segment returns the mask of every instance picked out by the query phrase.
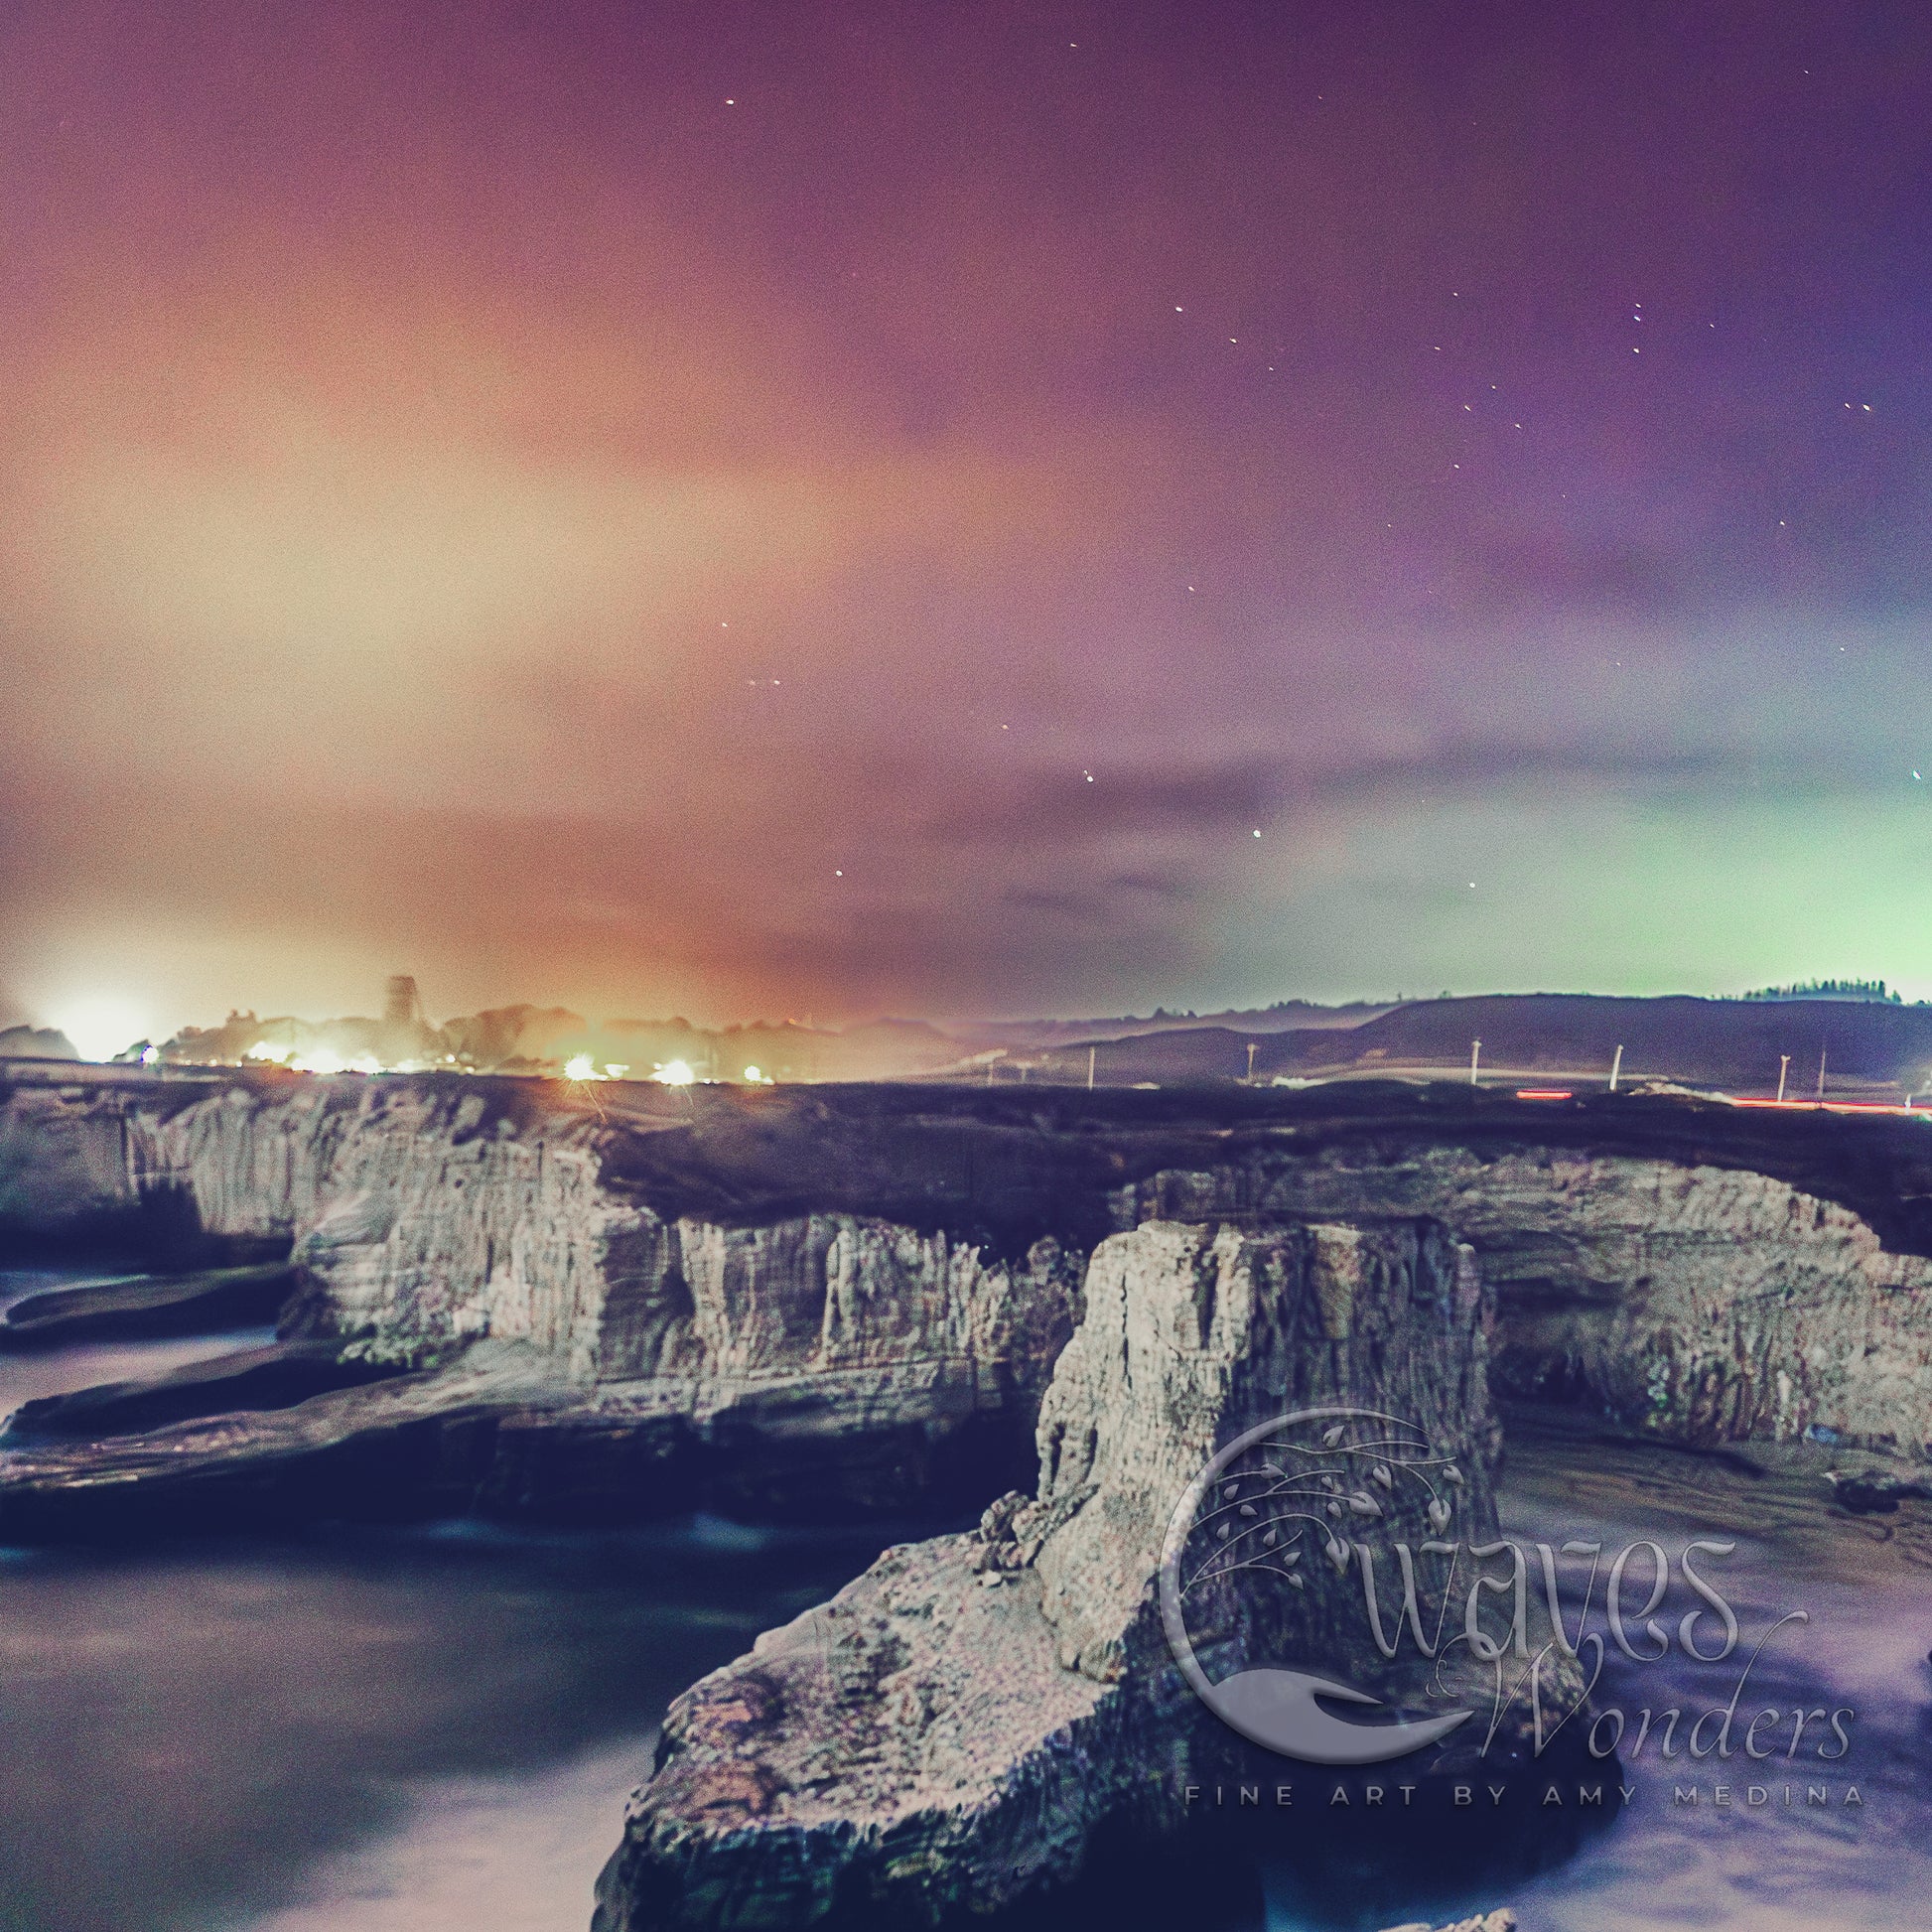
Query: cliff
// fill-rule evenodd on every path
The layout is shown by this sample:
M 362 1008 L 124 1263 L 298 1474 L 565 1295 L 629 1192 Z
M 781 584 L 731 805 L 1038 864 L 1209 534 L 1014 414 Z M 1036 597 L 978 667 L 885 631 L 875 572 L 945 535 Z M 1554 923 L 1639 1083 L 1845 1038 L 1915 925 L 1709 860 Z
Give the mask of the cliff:
M 980 1232 L 838 1208 L 769 1213 L 750 1222 L 678 1210 L 672 1187 L 642 1188 L 615 1171 L 640 1138 L 690 1135 L 690 1113 L 615 1119 L 540 1082 L 268 1078 L 16 1086 L 0 1111 L 0 1212 L 20 1231 L 182 1243 L 185 1228 L 207 1242 L 287 1248 L 299 1282 L 280 1322 L 292 1345 L 331 1341 L 371 1367 L 421 1370 L 399 1387 L 317 1395 L 279 1416 L 208 1428 L 191 1415 L 144 1443 L 117 1435 L 96 1450 L 21 1450 L 0 1460 L 0 1514 L 23 1534 L 144 1509 L 224 1513 L 244 1494 L 261 1510 L 348 1509 L 366 1457 L 345 1460 L 345 1442 L 446 1434 L 431 1482 L 414 1456 L 397 1475 L 421 1506 L 607 1515 L 732 1500 L 835 1508 L 900 1506 L 957 1482 L 978 1486 L 1022 1467 L 1039 1393 L 1074 1320 L 1080 1260 L 1043 1232 L 1014 1248 Z M 234 1380 L 215 1367 L 206 1376 L 212 1420 Z M 456 1366 L 486 1340 L 491 1368 Z M 179 1376 L 169 1398 L 176 1415 L 192 1403 Z
M 1213 1095 L 853 1088 L 694 1090 L 436 1076 L 307 1078 L 272 1072 L 159 1078 L 119 1069 L 39 1070 L 0 1081 L 0 1237 L 49 1243 L 115 1242 L 178 1262 L 292 1255 L 299 1286 L 281 1314 L 285 1338 L 413 1374 L 388 1391 L 339 1390 L 293 1404 L 273 1431 L 237 1423 L 224 1453 L 292 1507 L 321 1507 L 293 1473 L 308 1453 L 336 1455 L 345 1431 L 449 1433 L 437 1481 L 417 1499 L 550 1515 L 621 1515 L 705 1501 L 755 1506 L 892 1507 L 936 1494 L 973 1502 L 1023 1474 L 1039 1398 L 1080 1310 L 1080 1274 L 1099 1243 L 1142 1222 L 1436 1217 L 1475 1250 L 1498 1295 L 1497 1384 L 1505 1393 L 1559 1395 L 1680 1441 L 1834 1439 L 1921 1456 L 1932 1438 L 1932 1141 L 1921 1122 L 1766 1115 L 1666 1098 L 1617 1095 L 1545 1107 L 1468 1089 L 1365 1087 Z M 219 1452 L 112 1439 L 82 1485 L 79 1458 L 0 1461 L 0 1512 L 54 1527 L 80 1489 L 136 1512 L 165 1465 L 184 1508 L 226 1509 Z M 510 1371 L 443 1379 L 483 1341 Z M 169 1409 L 190 1427 L 191 1392 L 176 1388 Z
M 1162 1173 L 1122 1190 L 1116 1210 L 1124 1218 L 1164 1215 L 1375 1213 L 1440 1215 L 1475 1248 L 1497 1293 L 1502 1320 L 1495 1379 L 1506 1395 L 1582 1400 L 1618 1421 L 1687 1442 L 1852 1440 L 1915 1454 L 1932 1443 L 1932 1260 L 1890 1248 L 1856 1210 L 1759 1172 L 1546 1147 L 1485 1150 L 1441 1146 L 1331 1150 L 1314 1162 L 1266 1154 L 1237 1166 Z
M 978 1533 L 890 1550 L 859 1580 L 679 1699 L 666 1721 L 656 1773 L 631 1802 L 623 1844 L 601 1880 L 598 1932 L 857 1920 L 907 1925 L 1000 1908 L 1075 1875 L 1102 1834 L 1172 1838 L 1186 1818 L 1185 1788 L 1241 1775 L 1250 1747 L 1188 1691 L 1164 1630 L 1160 1575 L 1183 1498 L 1221 1445 L 1288 1412 L 1314 1410 L 1325 1427 L 1292 1451 L 1309 1469 L 1374 1467 L 1391 1486 L 1349 1504 L 1351 1528 L 1305 1537 L 1269 1589 L 1249 1568 L 1223 1573 L 1189 1606 L 1224 1672 L 1230 1660 L 1316 1659 L 1384 1703 L 1487 1701 L 1467 1656 L 1386 1662 L 1367 1638 L 1355 1568 L 1324 1560 L 1319 1546 L 1369 1532 L 1422 1539 L 1450 1525 L 1449 1508 L 1381 1463 L 1403 1429 L 1457 1480 L 1454 1535 L 1484 1544 L 1497 1534 L 1490 1476 L 1498 1438 L 1485 1387 L 1486 1302 L 1468 1257 L 1437 1223 L 1246 1229 L 1155 1222 L 1103 1241 L 1087 1270 L 1085 1318 L 1060 1358 L 1041 1409 L 1036 1493 L 996 1503 Z M 1225 1551 L 1228 1529 L 1188 1518 L 1209 1551 Z M 1489 1773 L 1521 1742 L 1506 1728 Z M 1452 1708 L 1418 1743 L 1468 1717 Z M 1280 1778 L 1296 1768 L 1277 1755 L 1259 1775 Z M 1404 1776 L 1428 1775 L 1426 1757 L 1405 1759 Z
M 679 1703 L 603 1890 L 606 1927 L 730 1923 L 754 1888 L 768 1909 L 807 1919 L 853 1902 L 894 1918 L 1001 1904 L 1161 1837 L 1173 1778 L 1236 1776 L 1271 1725 L 1308 1712 L 1228 1659 L 1327 1655 L 1389 1707 L 1428 1710 L 1427 1689 L 1343 1627 L 1347 1580 L 1367 1575 L 1336 1514 L 1392 1514 L 1373 1481 L 1314 1500 L 1331 1531 L 1269 1609 L 1209 1578 L 1193 1678 L 1166 1648 L 1162 1510 L 1264 1402 L 1370 1406 L 1419 1426 L 1463 1475 L 1460 1494 L 1432 1493 L 1464 1538 L 1489 1531 L 1490 1388 L 1566 1397 L 1675 1441 L 1834 1442 L 1899 1450 L 1915 1483 L 1932 1440 L 1932 1144 L 1922 1123 L 1761 1114 L 1643 1094 L 1543 1105 L 1461 1088 L 1077 1094 L 891 1088 L 701 1091 L 457 1078 L 152 1077 L 87 1070 L 17 1073 L 0 1083 L 0 1240 L 197 1265 L 287 1259 L 296 1284 L 280 1314 L 286 1349 L 38 1410 L 0 1449 L 0 1534 L 32 1538 L 322 1515 L 488 1510 L 554 1519 L 715 1505 L 790 1513 L 1001 1497 L 976 1533 L 904 1549 Z

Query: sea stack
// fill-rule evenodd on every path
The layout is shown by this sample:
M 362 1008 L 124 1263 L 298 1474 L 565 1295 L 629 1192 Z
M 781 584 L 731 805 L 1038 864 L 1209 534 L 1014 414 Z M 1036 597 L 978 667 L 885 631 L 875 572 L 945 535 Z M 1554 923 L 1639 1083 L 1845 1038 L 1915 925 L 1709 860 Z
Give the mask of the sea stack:
M 624 1840 L 602 1878 L 597 1931 L 807 1925 L 831 1917 L 918 1924 L 1006 1906 L 1075 1876 L 1101 1835 L 1164 1838 L 1186 1829 L 1186 1787 L 1298 1768 L 1243 1741 L 1189 1691 L 1162 1625 L 1159 1575 L 1176 1508 L 1220 1449 L 1282 1413 L 1398 1417 L 1455 1476 L 1456 1534 L 1472 1544 L 1493 1538 L 1496 1432 L 1485 1379 L 1490 1308 L 1471 1254 L 1437 1221 L 1250 1227 L 1152 1221 L 1102 1242 L 1086 1271 L 1084 1319 L 1057 1364 L 1039 1415 L 1037 1491 L 996 1502 L 976 1531 L 890 1550 L 852 1585 L 686 1693 L 666 1720 L 655 1773 L 630 1803 Z M 1224 1588 L 1203 1613 L 1215 1654 L 1313 1659 L 1394 1707 L 1421 1693 L 1421 1658 L 1390 1662 L 1362 1639 L 1355 1569 L 1317 1558 L 1298 1592 Z M 1394 1527 L 1410 1507 L 1397 1483 L 1376 1492 Z M 1343 1501 L 1339 1548 L 1357 1521 Z M 1426 1504 L 1410 1529 L 1429 1535 Z

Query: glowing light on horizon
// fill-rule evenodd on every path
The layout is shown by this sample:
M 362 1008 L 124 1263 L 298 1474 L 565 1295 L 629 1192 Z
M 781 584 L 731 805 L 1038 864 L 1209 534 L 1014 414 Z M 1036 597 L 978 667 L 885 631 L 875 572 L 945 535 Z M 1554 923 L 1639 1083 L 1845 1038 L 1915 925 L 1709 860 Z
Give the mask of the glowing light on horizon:
M 583 1082 L 606 1077 L 598 1072 L 592 1056 L 588 1053 L 580 1053 L 567 1059 L 564 1066 L 565 1077 L 574 1082 Z
M 115 995 L 85 996 L 57 1007 L 49 1016 L 49 1023 L 62 1033 L 83 1060 L 105 1062 L 141 1039 L 152 1030 L 146 1016 L 131 1002 Z
M 675 1059 L 657 1068 L 652 1075 L 653 1081 L 670 1086 L 687 1086 L 694 1083 L 696 1076 L 690 1065 L 682 1059 Z

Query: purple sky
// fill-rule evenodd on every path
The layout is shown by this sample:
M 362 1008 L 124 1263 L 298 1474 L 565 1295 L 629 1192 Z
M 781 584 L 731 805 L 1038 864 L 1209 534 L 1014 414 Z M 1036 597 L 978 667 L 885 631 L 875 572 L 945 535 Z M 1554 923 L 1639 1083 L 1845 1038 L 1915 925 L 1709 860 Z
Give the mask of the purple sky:
M 1481 989 L 1725 990 L 1818 974 L 1876 974 L 1932 994 L 1927 433 L 1932 406 L 1932 14 L 1913 6 L 925 5 L 363 6 L 15 6 L 0 36 L 0 1019 L 120 1004 L 138 1032 L 252 1008 L 366 1012 L 386 971 L 414 970 L 438 1014 L 520 998 L 694 1016 L 1084 1010 Z

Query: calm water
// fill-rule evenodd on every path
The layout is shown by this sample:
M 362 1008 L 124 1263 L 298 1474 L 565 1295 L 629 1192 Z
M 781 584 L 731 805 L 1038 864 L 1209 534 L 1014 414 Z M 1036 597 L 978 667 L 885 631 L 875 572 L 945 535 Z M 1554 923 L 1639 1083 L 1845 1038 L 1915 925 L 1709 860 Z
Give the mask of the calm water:
M 1433 1886 L 1412 1860 L 1399 1866 L 1400 1824 L 1366 1835 L 1358 1864 L 1311 1899 L 1289 1863 L 1270 1875 L 1269 1932 L 1325 1932 L 1457 1917 L 1508 1903 L 1526 1932 L 1833 1932 L 1932 1926 L 1932 1507 L 1909 1503 L 1890 1516 L 1857 1518 L 1828 1508 L 1819 1480 L 1750 1475 L 1713 1459 L 1589 1441 L 1517 1437 L 1506 1457 L 1502 1528 L 1521 1543 L 1603 1542 L 1591 1629 L 1604 1630 L 1601 1608 L 1610 1560 L 1640 1538 L 1661 1543 L 1674 1570 L 1657 1618 L 1673 1641 L 1655 1661 L 1630 1662 L 1609 1646 L 1594 1708 L 1621 1710 L 1632 1742 L 1647 1708 L 1655 1728 L 1614 1780 L 1603 1767 L 1609 1815 L 1578 1845 L 1563 1838 L 1564 1815 L 1537 1800 L 1489 1811 L 1482 1791 L 1461 1818 L 1479 1836 L 1506 1819 L 1529 1833 L 1518 1869 L 1468 1884 Z M 1699 1538 L 1734 1542 L 1730 1555 L 1693 1558 L 1736 1614 L 1740 1641 L 1730 1658 L 1707 1663 L 1686 1656 L 1675 1633 L 1685 1611 L 1701 1606 L 1676 1568 L 1686 1544 Z M 1729 1757 L 1688 1754 L 1690 1725 L 1706 1713 L 1724 1711 L 1758 1640 L 1766 1639 L 1738 1697 Z M 1807 1723 L 1799 1758 L 1786 1761 L 1793 1708 L 1850 1711 L 1844 1756 L 1821 1761 L 1812 1746 L 1839 1747 L 1824 1720 Z M 1633 1560 L 1623 1597 L 1633 1649 L 1655 1650 L 1640 1628 L 1651 1574 L 1647 1557 Z M 1566 1603 L 1580 1606 L 1590 1567 L 1587 1558 L 1566 1567 Z M 1758 1730 L 1759 1762 L 1743 1752 L 1748 1720 L 1769 1707 L 1781 1716 Z M 1659 1755 L 1664 1712 L 1682 1711 L 1673 1758 Z M 1723 1634 L 1709 1610 L 1693 1639 L 1708 1656 Z M 1572 1821 L 1579 1816 L 1574 1767 L 1559 1790 Z M 1722 1719 L 1710 1718 L 1702 1738 L 1716 1744 Z M 1823 1807 L 1806 1802 L 1814 1785 L 1829 1794 Z M 1695 1805 L 1677 1803 L 1678 1788 L 1699 1791 Z M 1333 1785 L 1313 1777 L 1317 1802 Z M 1791 1611 L 1805 1618 L 1767 1632 Z
M 10 1932 L 585 1932 L 595 1874 L 618 1840 L 623 1800 L 647 1767 L 656 1724 L 672 1695 L 861 1569 L 889 1533 L 769 1533 L 702 1519 L 629 1535 L 541 1537 L 466 1527 L 412 1532 L 341 1530 L 134 1552 L 0 1552 L 0 1924 Z M 1852 1750 L 1841 1764 L 1756 1772 L 1777 1793 L 1797 1782 L 1798 1807 L 1742 1808 L 1747 1771 L 1660 1764 L 1654 1745 L 1625 1771 L 1637 1797 L 1580 1851 L 1539 1875 L 1460 1895 L 1400 1868 L 1398 1830 L 1344 1902 L 1310 1903 L 1281 1872 L 1270 1880 L 1269 1932 L 1374 1925 L 1510 1902 L 1529 1932 L 1932 1927 L 1932 1511 L 1910 1505 L 1893 1518 L 1831 1521 L 1803 1489 L 1661 1453 L 1525 1445 L 1511 1454 L 1506 1526 L 1518 1536 L 1684 1540 L 1730 1530 L 1741 1547 L 1714 1569 L 1750 1642 L 1785 1609 L 1810 1614 L 1764 1652 L 1739 1711 L 1798 1703 L 1857 1709 Z M 159 1369 L 257 1339 L 252 1336 L 106 1346 L 0 1359 L 0 1413 L 30 1396 Z M 1629 1708 L 1723 1704 L 1737 1670 L 1673 1657 L 1607 1674 L 1599 1696 Z M 1804 1809 L 1802 1785 L 1826 1771 L 1835 1794 L 1857 1782 L 1863 1808 Z M 1696 1812 L 1671 1805 L 1672 1783 L 1704 1786 Z M 1722 1775 L 1740 1802 L 1720 1812 L 1710 1791 Z M 41 1282 L 0 1276 L 0 1301 Z
M 634 1534 L 544 1537 L 464 1526 L 411 1532 L 331 1530 L 275 1542 L 242 1538 L 149 1552 L 0 1551 L 0 1924 L 9 1932 L 586 1932 L 596 1873 L 619 1840 L 623 1800 L 648 1769 L 656 1723 L 674 1694 L 857 1573 L 891 1532 L 770 1532 L 701 1518 Z M 0 1357 L 0 1414 L 30 1397 L 177 1365 L 262 1339 L 248 1334 Z M 54 1280 L 0 1276 L 0 1303 Z
M 1768 1706 L 1784 1715 L 1757 1735 L 1770 1757 L 1662 1761 L 1654 1738 L 1630 1761 L 1625 1778 L 1637 1795 L 1608 1832 L 1573 1861 L 1511 1894 L 1529 1932 L 1678 1932 L 1689 1926 L 1772 1932 L 1858 1932 L 1858 1928 L 1932 1927 L 1932 1507 L 1911 1502 L 1890 1516 L 1854 1517 L 1822 1504 L 1819 1481 L 1747 1476 L 1702 1458 L 1592 1447 L 1580 1453 L 1521 1455 L 1505 1491 L 1505 1527 L 1518 1534 L 1602 1536 L 1612 1551 L 1638 1537 L 1656 1538 L 1674 1557 L 1692 1537 L 1734 1538 L 1734 1555 L 1705 1559 L 1706 1573 L 1734 1607 L 1742 1630 L 1737 1655 L 1718 1665 L 1686 1660 L 1675 1642 L 1667 1659 L 1606 1669 L 1598 1699 L 1627 1713 L 1680 1707 L 1687 1718 L 1725 1704 L 1752 1647 L 1781 1616 L 1803 1612 L 1767 1640 L 1738 1703 L 1738 1725 Z M 1799 1706 L 1850 1711 L 1844 1756 L 1823 1761 L 1810 1752 L 1816 1733 L 1838 1748 L 1822 1724 L 1812 1725 L 1798 1758 L 1787 1761 L 1791 1711 Z M 1661 1614 L 1670 1626 L 1696 1600 L 1675 1587 Z M 1701 1787 L 1696 1808 L 1673 1802 L 1677 1785 Z M 1713 1786 L 1729 1784 L 1731 1808 L 1713 1806 Z M 1832 1794 L 1824 1808 L 1805 1803 L 1812 1784 Z M 1744 1802 L 1753 1780 L 1768 1794 L 1760 1809 Z M 1635 1570 L 1634 1603 L 1643 1601 L 1645 1572 Z M 1864 1804 L 1842 1802 L 1855 1783 Z

